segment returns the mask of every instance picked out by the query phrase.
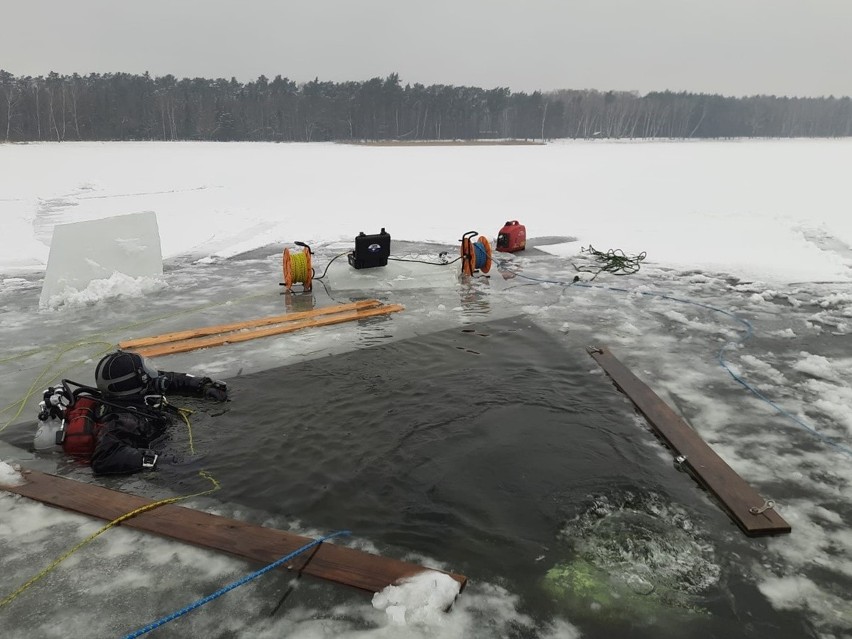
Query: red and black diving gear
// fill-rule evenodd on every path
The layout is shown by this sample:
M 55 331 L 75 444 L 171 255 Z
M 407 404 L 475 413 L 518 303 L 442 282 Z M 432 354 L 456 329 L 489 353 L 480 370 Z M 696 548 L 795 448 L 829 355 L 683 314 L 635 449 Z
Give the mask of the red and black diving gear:
M 65 453 L 77 459 L 90 463 L 95 474 L 128 474 L 155 467 L 158 459 L 157 445 L 164 440 L 175 410 L 165 399 L 164 392 L 184 396 L 204 397 L 219 401 L 228 400 L 227 385 L 223 382 L 182 373 L 158 371 L 148 359 L 134 353 L 119 351 L 102 358 L 95 371 L 97 389 L 65 379 L 61 386 L 48 388 L 40 405 L 39 420 L 62 419 L 61 426 L 56 434 L 56 444 L 61 445 Z

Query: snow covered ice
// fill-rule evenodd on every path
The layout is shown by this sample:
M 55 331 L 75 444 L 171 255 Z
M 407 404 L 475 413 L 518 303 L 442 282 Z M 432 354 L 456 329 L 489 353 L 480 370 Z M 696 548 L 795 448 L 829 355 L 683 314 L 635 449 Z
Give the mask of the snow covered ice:
M 399 625 L 405 625 L 409 622 L 438 624 L 442 615 L 453 603 L 459 592 L 459 584 L 446 574 L 433 571 L 426 571 L 406 580 L 399 584 L 390 586 L 373 596 L 373 605 L 380 610 L 384 610 L 392 622 Z
M 88 381 L 100 353 L 122 339 L 266 315 L 298 308 L 298 297 L 286 303 L 280 294 L 280 249 L 299 239 L 313 246 L 318 273 L 335 256 L 350 249 L 357 233 L 387 228 L 393 239 L 392 251 L 435 260 L 439 250 L 456 251 L 461 234 L 472 229 L 492 239 L 507 219 L 526 224 L 530 251 L 500 258 L 508 275 L 464 285 L 427 265 L 366 286 L 363 294 L 406 305 L 406 310 L 376 329 L 342 326 L 164 358 L 163 367 L 227 378 L 519 313 L 572 346 L 604 343 L 686 419 L 721 456 L 763 495 L 773 499 L 794 533 L 779 538 L 743 540 L 734 528 L 724 538 L 741 556 L 689 542 L 706 575 L 731 574 L 757 588 L 780 621 L 787 613 L 823 638 L 852 633 L 852 420 L 852 219 L 847 167 L 852 166 L 852 142 L 843 140 L 677 142 L 559 142 L 543 146 L 455 147 L 365 147 L 329 144 L 85 143 L 0 145 L 0 214 L 5 231 L 0 267 L 2 366 L 0 370 L 0 428 L 34 418 L 41 390 L 57 375 Z M 126 530 L 111 530 L 96 553 L 74 558 L 0 614 L 5 636 L 121 635 L 249 571 L 243 562 Z M 526 612 L 524 596 L 503 586 L 497 567 L 492 580 L 472 580 L 447 613 L 432 615 L 430 588 L 383 594 L 379 604 L 318 590 L 281 617 L 269 617 L 262 584 L 245 586 L 186 619 L 183 633 L 216 636 L 375 637 L 582 636 L 569 613 L 536 620 Z M 54 225 L 149 211 L 155 213 L 165 262 L 162 277 L 137 277 L 116 273 L 38 305 Z M 0 596 L 5 596 L 69 546 L 102 525 L 0 492 Z M 648 254 L 639 274 L 623 277 L 584 275 L 570 287 L 578 265 L 593 267 L 579 249 L 588 246 Z M 97 596 L 115 606 L 112 615 L 47 613 L 35 621 L 32 602 L 75 591 L 85 581 L 92 584 L 82 598 Z M 54 472 L 61 460 L 0 441 L 0 483 L 14 479 L 13 464 Z M 329 268 L 327 287 L 314 286 L 317 306 L 357 292 L 359 282 L 341 257 Z M 314 522 L 285 521 L 207 497 L 192 505 L 232 516 L 251 516 L 304 534 L 323 535 Z M 181 490 L 136 476 L 123 482 L 123 489 L 157 499 Z M 161 593 L 130 610 L 135 593 L 156 583 Z M 456 571 L 440 555 L 416 559 L 430 567 Z M 643 445 L 659 452 L 660 464 L 671 464 L 670 455 L 649 435 Z M 120 568 L 101 569 L 92 558 L 106 553 Z M 356 529 L 350 544 L 372 549 Z M 604 376 L 589 360 L 589 375 Z

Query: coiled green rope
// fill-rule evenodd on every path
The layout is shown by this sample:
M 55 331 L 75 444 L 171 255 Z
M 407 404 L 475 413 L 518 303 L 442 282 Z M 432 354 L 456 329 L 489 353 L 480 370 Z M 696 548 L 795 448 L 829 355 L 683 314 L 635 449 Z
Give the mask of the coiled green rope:
M 600 273 L 605 272 L 615 275 L 627 275 L 637 273 L 640 269 L 641 263 L 646 258 L 647 254 L 645 250 L 637 255 L 627 255 L 620 249 L 611 249 L 605 252 L 599 251 L 590 245 L 586 248 L 581 248 L 581 254 L 586 254 L 598 262 L 601 266 L 597 269 L 586 267 L 579 267 L 571 263 L 577 271 L 582 272 L 593 273 L 593 277 L 589 281 L 594 280 Z

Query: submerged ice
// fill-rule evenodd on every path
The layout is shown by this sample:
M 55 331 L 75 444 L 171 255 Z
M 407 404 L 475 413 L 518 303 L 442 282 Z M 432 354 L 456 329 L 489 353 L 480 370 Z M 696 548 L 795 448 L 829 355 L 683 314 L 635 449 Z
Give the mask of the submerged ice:
M 573 616 L 593 615 L 625 622 L 644 624 L 661 623 L 661 617 L 678 616 L 683 613 L 708 614 L 702 608 L 700 595 L 718 584 L 722 572 L 712 543 L 704 539 L 686 511 L 655 493 L 640 494 L 628 492 L 624 494 L 594 496 L 589 505 L 560 531 L 561 539 L 571 547 L 572 558 L 551 568 L 545 576 L 545 587 L 567 606 Z

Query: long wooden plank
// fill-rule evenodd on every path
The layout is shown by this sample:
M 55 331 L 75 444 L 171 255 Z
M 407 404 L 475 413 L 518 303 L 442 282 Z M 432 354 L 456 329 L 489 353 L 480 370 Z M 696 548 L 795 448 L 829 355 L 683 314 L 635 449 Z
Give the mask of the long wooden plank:
M 373 308 L 382 304 L 379 300 L 371 299 L 325 307 L 308 311 L 302 311 L 256 319 L 179 331 L 148 337 L 131 339 L 119 343 L 118 346 L 123 349 L 130 349 L 148 346 L 240 330 L 306 319 L 313 317 L 332 314 L 346 311 Z
M 161 344 L 148 347 L 130 349 L 139 354 L 148 357 L 153 357 L 184 352 L 226 344 L 242 342 L 269 336 L 289 333 L 306 328 L 326 326 L 356 320 L 383 315 L 404 310 L 402 305 L 383 305 L 376 308 L 338 313 L 321 318 L 304 320 L 267 328 L 263 328 L 208 337 Z
M 588 351 L 611 378 L 617 387 L 629 397 L 657 433 L 670 448 L 685 459 L 682 464 L 725 508 L 731 517 L 748 536 L 755 536 L 791 533 L 791 526 L 771 506 L 771 502 L 765 500 L 720 457 L 692 428 L 626 367 L 607 348 L 593 348 Z
M 219 551 L 262 564 L 269 564 L 311 542 L 311 538 L 174 505 L 166 505 L 138 515 L 121 523 L 120 525 L 174 539 L 197 546 Z M 326 542 L 321 545 L 305 567 L 301 567 L 305 557 L 297 556 L 283 568 L 301 569 L 305 574 L 375 593 L 403 579 L 425 571 L 425 567 Z M 28 470 L 24 472 L 26 483 L 14 487 L 0 484 L 0 488 L 66 510 L 110 521 L 150 503 L 148 499 L 48 474 Z M 447 572 L 463 588 L 466 583 L 466 576 Z

